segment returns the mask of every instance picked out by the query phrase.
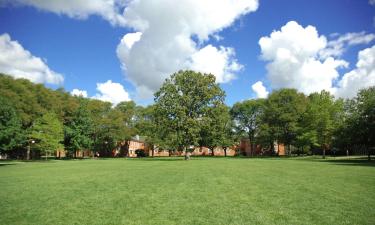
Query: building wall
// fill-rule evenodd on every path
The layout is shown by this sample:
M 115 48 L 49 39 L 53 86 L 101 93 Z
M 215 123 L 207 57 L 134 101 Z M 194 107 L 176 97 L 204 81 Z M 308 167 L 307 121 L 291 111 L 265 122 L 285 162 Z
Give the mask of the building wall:
M 262 153 L 262 149 L 260 145 L 256 145 L 253 150 L 252 148 L 252 144 L 251 144 L 249 139 L 248 139 L 245 138 L 240 141 L 240 147 L 239 145 L 241 155 L 248 156 L 252 156 L 261 155 Z
M 128 157 L 137 157 L 137 154 L 134 152 L 137 150 L 144 150 L 147 155 L 148 151 L 146 144 L 144 142 L 135 140 L 131 140 L 130 142 L 129 140 Z
M 256 145 L 254 149 L 255 150 L 252 150 L 252 146 L 249 140 L 245 138 L 240 141 L 240 146 L 239 146 L 241 154 L 241 155 L 248 156 L 256 156 L 260 155 L 267 154 L 265 150 L 259 145 Z M 275 141 L 274 146 L 275 153 L 280 156 L 282 156 L 286 155 L 285 147 L 284 144 L 280 143 L 279 143 Z
M 159 150 L 155 149 L 154 151 L 154 155 L 155 157 L 172 156 L 181 156 L 185 155 L 185 152 L 183 151 L 176 151 L 170 154 L 169 153 L 167 150 Z M 191 156 L 211 156 L 211 151 L 209 148 L 205 147 L 195 147 L 194 151 L 191 154 Z M 214 155 L 217 156 L 226 156 L 222 147 L 216 147 L 214 150 Z M 227 156 L 233 156 L 236 154 L 235 149 L 235 147 L 229 147 L 231 148 L 227 148 Z M 149 156 L 152 156 L 152 151 L 153 150 L 149 150 Z
M 286 152 L 284 144 L 278 143 L 276 142 L 274 147 L 275 149 L 275 153 L 276 151 L 277 155 L 281 156 L 285 156 L 286 154 Z

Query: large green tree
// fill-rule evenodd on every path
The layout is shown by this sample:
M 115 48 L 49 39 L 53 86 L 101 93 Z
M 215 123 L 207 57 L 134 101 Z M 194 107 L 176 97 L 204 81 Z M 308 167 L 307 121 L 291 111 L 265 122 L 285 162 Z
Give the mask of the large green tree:
M 290 146 L 296 140 L 302 116 L 306 109 L 306 105 L 307 103 L 305 95 L 296 91 L 298 90 L 292 89 L 281 89 L 271 93 L 266 102 L 264 110 L 263 122 L 267 124 L 268 133 L 276 138 L 280 142 L 286 145 L 288 150 L 288 154 L 292 153 L 291 152 Z
M 64 149 L 64 145 L 62 144 L 64 139 L 63 124 L 58 119 L 56 114 L 52 112 L 48 112 L 41 117 L 36 120 L 31 128 L 30 139 L 35 140 L 35 148 L 39 150 L 45 154 L 47 160 L 47 154 L 57 150 L 61 150 Z
M 251 155 L 253 155 L 255 148 L 255 141 L 256 143 L 255 136 L 259 133 L 261 124 L 261 117 L 263 113 L 264 109 L 264 99 L 253 99 L 251 100 L 246 100 L 242 102 L 235 103 L 231 110 L 231 114 L 235 122 L 236 130 L 240 133 L 245 133 L 251 144 Z
M 223 104 L 225 96 L 224 92 L 215 81 L 215 76 L 211 74 L 204 74 L 191 71 L 179 71 L 166 80 L 160 89 L 155 95 L 155 112 L 159 117 L 163 118 L 163 124 L 159 124 L 163 127 L 169 130 L 170 128 L 177 134 L 177 144 L 180 148 L 184 148 L 187 153 L 189 146 L 194 146 L 198 145 L 202 123 L 208 115 L 210 108 Z

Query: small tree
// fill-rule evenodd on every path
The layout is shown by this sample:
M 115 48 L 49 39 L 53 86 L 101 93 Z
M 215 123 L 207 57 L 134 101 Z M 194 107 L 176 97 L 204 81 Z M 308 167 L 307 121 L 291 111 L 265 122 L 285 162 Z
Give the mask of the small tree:
M 76 111 L 74 112 L 71 120 L 66 122 L 64 132 L 64 138 L 65 146 L 67 147 L 68 151 L 74 154 L 75 158 L 78 150 L 90 149 L 93 143 L 92 139 L 93 131 L 93 122 L 90 116 L 89 112 L 87 108 L 87 103 L 85 99 L 81 98 L 80 101 L 80 105 Z
M 31 129 L 30 137 L 36 140 L 35 147 L 45 154 L 47 160 L 47 153 L 50 153 L 51 151 L 60 150 L 64 148 L 62 143 L 64 139 L 63 126 L 61 122 L 58 119 L 55 113 L 50 112 L 45 114 L 41 117 L 36 120 Z
M 229 126 L 231 125 L 231 120 L 229 112 L 229 108 L 223 104 L 215 107 L 210 108 L 208 115 L 203 122 L 202 125 L 199 142 L 200 146 L 205 146 L 209 148 L 213 157 L 214 155 L 214 149 L 219 146 L 222 146 L 226 157 L 226 148 L 231 145 L 230 140 Z

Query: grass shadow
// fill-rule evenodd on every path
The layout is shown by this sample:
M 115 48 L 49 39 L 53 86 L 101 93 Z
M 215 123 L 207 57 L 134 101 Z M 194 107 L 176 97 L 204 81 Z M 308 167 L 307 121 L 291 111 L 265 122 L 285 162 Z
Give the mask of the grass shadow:
M 145 157 L 143 158 L 129 158 L 132 160 L 150 161 L 168 161 L 172 162 L 173 161 L 184 161 L 184 157 Z
M 350 166 L 360 166 L 371 167 L 375 167 L 375 160 L 372 159 L 370 162 L 367 158 L 358 158 L 352 159 L 348 158 L 350 159 L 337 159 L 319 160 L 322 162 L 327 162 L 332 164 Z
M 0 161 L 0 167 L 3 166 L 15 165 L 17 163 L 8 163 L 10 162 L 6 163 L 1 163 Z

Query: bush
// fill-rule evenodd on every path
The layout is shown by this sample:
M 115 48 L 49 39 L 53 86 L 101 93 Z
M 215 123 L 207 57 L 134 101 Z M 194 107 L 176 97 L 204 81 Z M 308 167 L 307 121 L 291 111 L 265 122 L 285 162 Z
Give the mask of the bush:
M 146 154 L 144 150 L 140 149 L 139 149 L 135 151 L 135 153 L 137 156 L 138 157 L 146 157 Z

